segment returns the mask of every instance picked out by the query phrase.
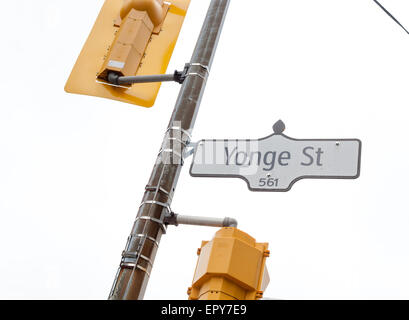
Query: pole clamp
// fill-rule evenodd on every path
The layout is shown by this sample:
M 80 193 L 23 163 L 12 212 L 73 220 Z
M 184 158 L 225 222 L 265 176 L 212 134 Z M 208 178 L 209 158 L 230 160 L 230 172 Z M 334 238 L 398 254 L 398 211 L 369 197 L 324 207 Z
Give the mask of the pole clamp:
M 183 71 L 181 72 L 175 71 L 175 81 L 181 84 L 183 84 L 183 83 L 188 76 L 197 76 L 205 80 L 206 80 L 206 77 L 210 74 L 210 70 L 208 66 L 198 63 L 192 62 L 194 63 L 186 63 Z M 202 74 L 198 72 L 192 72 L 191 69 L 193 67 L 200 67 L 205 73 L 205 75 Z
M 179 226 L 179 224 L 177 220 L 178 215 L 173 212 L 165 216 L 164 221 L 164 222 L 166 226 L 172 225 L 173 226 Z

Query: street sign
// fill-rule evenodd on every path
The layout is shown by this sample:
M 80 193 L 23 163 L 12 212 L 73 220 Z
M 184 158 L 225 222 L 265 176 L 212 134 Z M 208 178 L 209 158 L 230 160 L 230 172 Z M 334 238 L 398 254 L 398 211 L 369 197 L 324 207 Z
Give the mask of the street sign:
M 160 0 L 106 0 L 91 32 L 79 56 L 65 87 L 66 92 L 94 96 L 111 99 L 147 107 L 153 106 L 162 83 L 143 83 L 131 86 L 114 86 L 103 79 L 108 70 L 116 71 L 119 75 L 134 76 L 165 74 L 174 49 L 191 0 L 174 0 L 167 2 Z M 158 21 L 158 9 L 163 14 L 162 21 Z M 129 14 L 124 16 L 130 10 Z
M 190 173 L 194 177 L 240 178 L 246 181 L 251 191 L 289 191 L 296 182 L 302 179 L 357 179 L 360 175 L 361 141 L 356 139 L 327 139 L 299 140 L 288 137 L 278 130 L 273 135 L 257 140 L 203 140 L 199 142 L 196 148 Z

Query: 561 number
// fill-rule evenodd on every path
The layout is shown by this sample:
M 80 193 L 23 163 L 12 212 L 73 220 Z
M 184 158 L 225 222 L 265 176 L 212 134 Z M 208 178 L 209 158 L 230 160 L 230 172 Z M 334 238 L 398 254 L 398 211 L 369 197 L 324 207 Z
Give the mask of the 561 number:
M 273 188 L 274 187 L 278 187 L 279 181 L 279 179 L 269 178 L 261 178 L 259 182 L 259 186 L 262 187 L 269 187 Z

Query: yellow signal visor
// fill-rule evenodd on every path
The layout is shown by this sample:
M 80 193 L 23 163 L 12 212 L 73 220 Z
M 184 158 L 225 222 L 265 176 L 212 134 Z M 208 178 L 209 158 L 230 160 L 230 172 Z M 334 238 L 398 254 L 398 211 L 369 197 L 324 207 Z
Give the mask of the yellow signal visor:
M 154 17 L 149 21 L 149 14 L 136 6 L 136 10 L 141 10 L 145 15 L 136 14 L 134 9 L 128 14 L 121 18 L 124 8 L 133 1 L 138 4 L 138 0 L 106 0 L 91 32 L 79 56 L 65 87 L 65 92 L 93 96 L 116 100 L 145 107 L 153 107 L 160 88 L 161 83 L 151 83 L 135 84 L 131 86 L 115 86 L 106 82 L 104 76 L 107 70 L 116 72 L 120 75 L 134 76 L 165 74 L 174 49 L 191 0 L 171 0 L 167 2 L 160 0 L 145 0 L 139 1 L 145 4 L 150 1 L 162 3 L 164 15 L 164 20 L 158 24 Z M 135 26 L 137 37 L 123 37 L 129 27 Z M 151 33 L 147 40 L 146 32 Z M 141 24 L 145 28 L 141 32 Z M 153 21 L 152 25 L 148 24 Z

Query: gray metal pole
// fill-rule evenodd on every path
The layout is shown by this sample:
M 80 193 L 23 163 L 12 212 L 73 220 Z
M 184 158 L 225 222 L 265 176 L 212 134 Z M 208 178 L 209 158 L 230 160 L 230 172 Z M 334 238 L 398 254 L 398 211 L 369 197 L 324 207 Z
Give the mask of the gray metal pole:
M 161 238 L 166 231 L 166 226 L 164 222 L 165 216 L 171 212 L 170 207 L 178 180 L 183 164 L 183 153 L 190 140 L 190 134 L 193 129 L 210 70 L 229 5 L 230 0 L 212 0 L 203 26 L 191 60 L 191 65 L 178 97 L 165 137 L 162 147 L 145 192 L 138 214 L 122 256 L 121 262 L 109 299 L 114 300 L 138 300 L 143 299 Z

